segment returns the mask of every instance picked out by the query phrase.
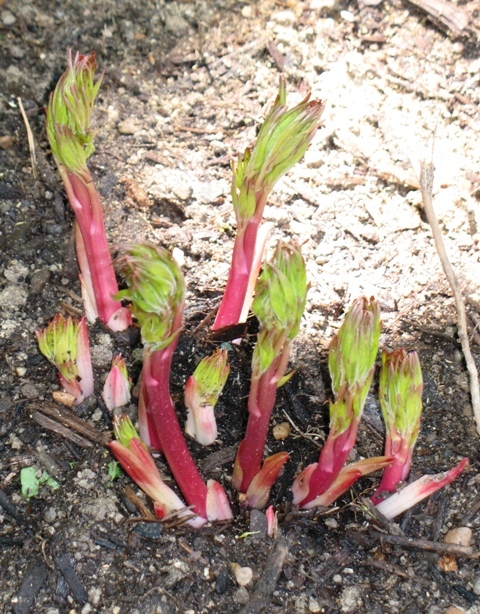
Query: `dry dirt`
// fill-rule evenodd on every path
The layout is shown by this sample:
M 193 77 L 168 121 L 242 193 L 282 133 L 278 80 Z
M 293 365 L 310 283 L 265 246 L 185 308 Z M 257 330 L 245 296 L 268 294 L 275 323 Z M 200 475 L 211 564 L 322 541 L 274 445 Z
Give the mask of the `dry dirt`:
M 0 262 L 0 488 L 6 497 L 0 509 L 0 606 L 4 612 L 49 614 L 73 612 L 144 613 L 260 612 L 257 589 L 264 587 L 266 613 L 321 612 L 439 614 L 456 605 L 459 612 L 479 613 L 480 573 L 476 558 L 447 556 L 421 549 L 389 545 L 370 532 L 374 525 L 358 503 L 378 482 L 378 476 L 364 479 L 327 514 L 303 515 L 292 509 L 290 486 L 295 473 L 315 459 L 328 425 L 326 349 L 346 307 L 359 295 L 375 295 L 382 303 L 384 329 L 382 347 L 419 350 L 425 379 L 424 418 L 412 469 L 414 475 L 443 471 L 468 455 L 471 465 L 462 477 L 438 496 L 405 515 L 398 523 L 407 537 L 441 541 L 450 527 L 471 526 L 473 552 L 478 552 L 478 439 L 471 413 L 466 371 L 457 338 L 455 310 L 422 208 L 416 175 L 420 159 L 433 157 L 435 167 L 434 204 L 471 319 L 473 352 L 477 360 L 480 293 L 480 183 L 478 2 L 449 2 L 467 14 L 469 25 L 462 33 L 440 28 L 410 3 L 334 0 L 239 2 L 224 0 L 188 2 L 110 0 L 94 1 L 0 1 L 1 94 Z M 289 450 L 292 459 L 272 493 L 283 537 L 274 552 L 282 566 L 278 579 L 266 561 L 273 542 L 264 535 L 263 518 L 239 507 L 230 486 L 232 451 L 241 439 L 245 421 L 251 346 L 232 346 L 232 376 L 218 410 L 220 441 L 207 451 L 190 446 L 206 475 L 221 480 L 234 501 L 234 523 L 198 531 L 132 522 L 135 512 L 125 499 L 126 475 L 111 483 L 108 473 L 109 453 L 99 444 L 84 449 L 39 426 L 31 417 L 33 405 L 49 404 L 57 384 L 54 371 L 38 352 L 33 332 L 58 312 L 81 310 L 72 235 L 72 216 L 46 143 L 43 106 L 63 69 L 68 49 L 96 52 L 104 77 L 94 116 L 97 150 L 89 163 L 104 201 L 107 231 L 112 244 L 147 239 L 175 250 L 188 282 L 187 329 L 176 356 L 172 385 L 182 414 L 181 389 L 197 358 L 212 346 L 193 329 L 216 305 L 226 278 L 235 225 L 229 194 L 230 160 L 255 140 L 255 133 L 276 93 L 280 70 L 286 75 L 292 105 L 311 90 L 313 97 L 327 100 L 324 122 L 304 160 L 275 188 L 265 218 L 274 224 L 269 247 L 282 237 L 302 243 L 311 285 L 304 322 L 290 362 L 298 373 L 279 395 L 272 423 L 284 422 L 286 413 L 306 437 L 292 436 L 283 442 L 267 441 L 270 451 Z M 134 380 L 140 371 L 138 335 L 115 337 L 98 325 L 90 330 L 99 389 L 115 352 L 125 353 Z M 379 409 L 374 390 L 368 401 L 355 452 L 356 458 L 381 454 L 383 441 Z M 26 465 L 49 471 L 61 486 L 56 491 L 45 485 L 29 503 L 21 496 L 20 469 Z M 80 409 L 82 417 L 104 433 L 109 428 L 96 400 Z M 239 588 L 231 571 L 231 563 L 252 567 L 253 583 Z M 36 165 L 32 163 L 20 98 L 35 140 Z

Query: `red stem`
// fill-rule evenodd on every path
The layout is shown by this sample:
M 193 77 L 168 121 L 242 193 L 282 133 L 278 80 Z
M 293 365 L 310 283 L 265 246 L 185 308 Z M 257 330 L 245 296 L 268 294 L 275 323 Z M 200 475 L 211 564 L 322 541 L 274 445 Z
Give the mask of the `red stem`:
M 300 507 L 305 505 L 328 490 L 335 480 L 344 466 L 355 443 L 359 424 L 358 420 L 353 419 L 349 427 L 341 434 L 337 435 L 331 431 L 321 451 L 317 467 L 310 477 L 308 495 L 299 503 Z
M 277 357 L 269 368 L 256 382 L 252 381 L 248 405 L 249 415 L 245 437 L 238 452 L 238 462 L 242 471 L 242 481 L 239 490 L 245 494 L 251 482 L 261 469 L 265 445 L 272 411 L 275 403 L 278 379 L 277 368 L 281 357 Z
M 234 246 L 229 274 L 223 297 L 212 329 L 217 330 L 224 327 L 236 324 L 241 321 L 242 311 L 245 302 L 250 300 L 248 296 L 249 283 L 257 250 L 257 237 L 258 229 L 261 223 L 267 195 L 261 192 L 257 196 L 257 200 L 255 214 L 244 226 L 239 222 Z
M 62 176 L 69 201 L 75 213 L 84 244 L 85 252 L 99 317 L 105 324 L 109 321 L 111 316 L 121 307 L 121 303 L 112 298 L 118 291 L 118 287 L 105 232 L 101 205 L 96 191 L 91 180 L 86 184 L 77 176 L 65 171 Z M 89 272 L 81 271 L 85 278 Z
M 406 479 L 409 473 L 412 459 L 413 450 L 406 439 L 399 439 L 393 442 L 388 436 L 385 448 L 385 454 L 393 456 L 393 462 L 384 469 L 380 483 L 371 499 L 375 505 L 381 502 L 384 498 L 379 495 L 386 492 L 391 493 L 396 492 L 398 484 Z
M 142 379 L 146 392 L 144 400 L 148 402 L 146 409 L 149 421 L 155 426 L 162 451 L 165 456 L 170 468 L 179 487 L 188 504 L 192 506 L 195 513 L 202 517 L 207 518 L 206 502 L 207 494 L 207 488 L 200 475 L 188 449 L 181 430 L 170 393 L 169 379 L 173 354 L 176 344 L 176 339 L 166 348 L 145 355 Z

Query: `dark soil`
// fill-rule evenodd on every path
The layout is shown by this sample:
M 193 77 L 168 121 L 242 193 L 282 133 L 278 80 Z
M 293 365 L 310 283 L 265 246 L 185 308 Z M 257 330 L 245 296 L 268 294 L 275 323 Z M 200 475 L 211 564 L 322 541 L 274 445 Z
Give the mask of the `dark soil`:
M 431 155 L 427 140 L 435 133 L 435 206 L 467 305 L 472 327 L 472 348 L 478 363 L 478 307 L 480 303 L 479 208 L 480 180 L 478 2 L 448 2 L 469 17 L 464 32 L 441 29 L 410 3 L 313 0 L 303 2 L 165 1 L 0 1 L 1 94 L 0 261 L 0 602 L 4 612 L 48 614 L 74 612 L 136 613 L 269 612 L 431 613 L 479 612 L 480 574 L 478 567 L 478 442 L 468 392 L 468 378 L 456 334 L 456 313 L 423 213 L 415 172 L 422 157 Z M 34 332 L 58 312 L 75 315 L 82 309 L 72 233 L 72 216 L 45 139 L 44 106 L 64 67 L 68 50 L 95 51 L 104 77 L 94 116 L 97 149 L 89 164 L 104 202 L 107 231 L 112 244 L 146 239 L 175 250 L 188 282 L 186 328 L 175 357 L 171 386 L 183 421 L 182 388 L 198 359 L 221 342 L 210 341 L 207 326 L 198 326 L 218 303 L 226 278 L 235 227 L 229 192 L 231 159 L 254 141 L 256 130 L 275 94 L 280 70 L 286 75 L 292 105 L 311 88 L 313 96 L 328 100 L 323 125 L 305 159 L 275 188 L 265 218 L 274 224 L 270 247 L 281 237 L 302 243 L 311 285 L 305 318 L 290 361 L 297 374 L 279 393 L 272 424 L 292 420 L 291 436 L 280 442 L 269 436 L 268 453 L 286 450 L 292 456 L 271 494 L 281 535 L 276 542 L 265 535 L 265 516 L 242 509 L 231 486 L 232 460 L 245 428 L 254 321 L 240 345 L 230 344 L 231 376 L 217 408 L 219 441 L 207 449 L 188 443 L 205 476 L 223 482 L 233 504 L 233 523 L 193 530 L 144 522 L 123 492 L 128 485 L 150 505 L 125 475 L 112 482 L 107 472 L 112 456 L 100 443 L 82 448 L 34 421 L 34 408 L 53 404 L 51 393 L 58 388 L 55 371 L 38 352 Z M 378 485 L 378 475 L 363 479 L 331 509 L 305 513 L 292 508 L 290 486 L 298 471 L 315 460 L 328 429 L 329 385 L 325 351 L 348 305 L 360 294 L 373 295 L 382 303 L 384 330 L 381 347 L 415 349 L 420 353 L 425 382 L 423 422 L 411 476 L 444 471 L 468 455 L 471 465 L 453 485 L 396 520 L 404 536 L 440 542 L 451 527 L 471 526 L 473 556 L 459 556 L 390 544 L 371 530 L 379 527 L 360 502 Z M 99 392 L 114 354 L 123 352 L 135 383 L 142 365 L 138 334 L 114 335 L 98 324 L 90 328 L 93 359 Z M 374 389 L 360 428 L 354 459 L 382 454 L 384 432 Z M 57 491 L 46 485 L 28 503 L 21 493 L 20 470 L 28 465 L 49 473 L 60 483 Z M 78 415 L 106 434 L 109 420 L 95 398 L 76 409 Z M 253 569 L 253 582 L 240 588 L 231 567 L 233 563 Z M 33 134 L 36 160 L 33 164 L 20 101 Z

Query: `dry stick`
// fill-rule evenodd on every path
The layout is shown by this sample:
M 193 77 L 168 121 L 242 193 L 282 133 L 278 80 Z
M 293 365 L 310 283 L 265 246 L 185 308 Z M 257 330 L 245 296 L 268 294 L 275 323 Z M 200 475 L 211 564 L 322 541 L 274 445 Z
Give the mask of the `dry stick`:
M 465 307 L 461 293 L 453 270 L 448 259 L 440 228 L 433 208 L 432 191 L 434 170 L 432 162 L 422 161 L 420 172 L 420 186 L 426 215 L 431 228 L 436 248 L 445 274 L 454 295 L 457 314 L 458 333 L 470 378 L 470 391 L 474 417 L 478 433 L 480 436 L 480 390 L 476 366 L 470 348 L 469 342 Z
M 463 556 L 469 558 L 479 558 L 479 553 L 474 551 L 473 547 L 432 541 L 424 539 L 418 539 L 394 535 L 390 535 L 371 529 L 370 528 L 369 534 L 383 542 L 407 548 L 415 548 L 423 550 L 449 554 L 457 556 Z
M 283 537 L 279 537 L 274 543 L 267 558 L 264 570 L 262 575 L 258 581 L 255 589 L 246 605 L 240 612 L 240 614 L 258 614 L 267 608 L 275 589 L 286 558 L 288 553 L 288 547 L 287 540 Z
M 38 166 L 36 158 L 35 149 L 35 144 L 33 136 L 23 105 L 22 101 L 19 96 L 17 99 L 20 110 L 26 129 L 32 167 L 33 178 L 36 179 L 38 178 Z
M 431 586 L 432 582 L 425 578 L 421 576 L 415 575 L 411 575 L 403 568 L 397 565 L 385 561 L 369 558 L 362 563 L 366 566 L 373 567 L 391 574 L 399 575 L 398 576 L 420 584 L 427 587 Z

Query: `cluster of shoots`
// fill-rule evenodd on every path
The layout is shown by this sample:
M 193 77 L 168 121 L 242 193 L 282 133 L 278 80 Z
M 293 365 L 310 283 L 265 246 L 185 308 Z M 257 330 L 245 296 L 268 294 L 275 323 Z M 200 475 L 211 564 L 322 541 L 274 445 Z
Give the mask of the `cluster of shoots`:
M 423 382 L 419 359 L 416 352 L 407 353 L 403 349 L 391 352 L 383 351 L 379 387 L 379 399 L 386 427 L 386 438 L 384 456 L 362 460 L 348 465 L 344 465 L 355 443 L 365 401 L 372 383 L 381 328 L 379 303 L 373 299 L 362 297 L 354 302 L 337 334 L 330 344 L 328 362 L 335 399 L 330 405 L 330 431 L 317 463 L 307 466 L 297 477 L 292 487 L 294 502 L 305 509 L 329 505 L 361 477 L 383 468 L 383 477 L 371 500 L 387 518 L 393 518 L 452 481 L 462 472 L 468 462 L 465 458 L 454 468 L 445 474 L 426 476 L 397 492 L 399 487 L 409 475 L 414 447 L 419 433 L 422 404 Z M 391 492 L 396 494 L 384 500 Z
M 134 321 L 141 334 L 143 357 L 138 404 L 139 435 L 123 408 L 130 403 L 130 382 L 124 358 L 115 357 L 101 393 L 107 408 L 114 413 L 114 440 L 108 446 L 126 472 L 152 500 L 157 518 L 164 519 L 173 515 L 197 528 L 209 521 L 230 520 L 232 514 L 226 493 L 218 482 L 203 479 L 192 457 L 176 411 L 170 388 L 172 359 L 182 331 L 186 284 L 180 267 L 169 252 L 160 246 L 143 243 L 124 246 L 116 262 L 126 287 L 119 292 L 104 228 L 102 209 L 86 162 L 94 150 L 90 128 L 91 111 L 102 79 L 95 81 L 96 62 L 94 53 L 86 56 L 68 54 L 68 66 L 50 99 L 47 112 L 47 135 L 75 217 L 76 245 L 85 310 L 90 323 L 98 318 L 114 331 L 123 330 Z M 319 127 L 324 105 L 308 96 L 298 105 L 288 110 L 285 83 L 281 78 L 279 94 L 258 135 L 257 143 L 233 164 L 232 199 L 238 228 L 228 280 L 213 330 L 245 321 L 250 306 L 260 326 L 252 357 L 247 429 L 236 454 L 232 480 L 243 504 L 260 509 L 267 505 L 271 488 L 289 457 L 285 450 L 263 457 L 278 388 L 293 375 L 287 372 L 291 346 L 300 329 L 308 288 L 305 262 L 298 245 L 280 242 L 259 276 L 268 230 L 262 223 L 264 208 L 275 183 L 303 156 Z M 330 505 L 359 478 L 383 468 L 383 477 L 372 499 L 387 517 L 393 517 L 454 479 L 466 467 L 466 459 L 446 474 L 428 476 L 397 492 L 398 486 L 407 479 L 420 426 L 422 378 L 417 354 L 400 351 L 382 354 L 379 395 L 387 430 L 385 455 L 346 464 L 355 443 L 366 397 L 372 385 L 381 329 L 379 302 L 363 297 L 354 302 L 330 346 L 328 362 L 334 398 L 330 405 L 330 431 L 317 463 L 306 466 L 292 485 L 294 503 L 304 508 Z M 86 321 L 56 316 L 44 331 L 36 331 L 40 350 L 58 368 L 61 385 L 80 402 L 95 392 Z M 202 359 L 185 385 L 186 435 L 207 447 L 217 440 L 217 425 L 214 410 L 230 373 L 227 350 L 219 349 Z M 184 501 L 163 481 L 149 449 L 164 455 Z M 270 532 L 274 532 L 276 516 L 272 506 L 267 511 Z

